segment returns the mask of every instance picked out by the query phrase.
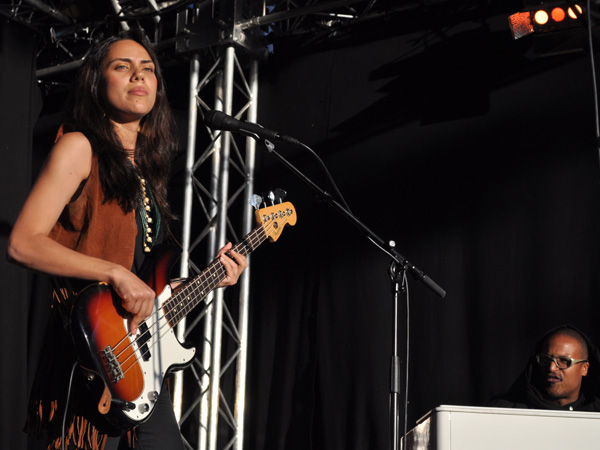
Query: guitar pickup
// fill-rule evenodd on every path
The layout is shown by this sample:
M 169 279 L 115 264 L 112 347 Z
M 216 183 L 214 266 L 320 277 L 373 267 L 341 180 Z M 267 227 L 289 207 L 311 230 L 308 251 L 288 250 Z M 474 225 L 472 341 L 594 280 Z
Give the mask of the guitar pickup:
M 151 337 L 152 336 L 148 327 L 144 320 L 139 325 L 139 331 L 137 339 L 136 337 L 136 342 L 140 351 L 142 357 L 144 361 L 149 361 L 151 357 L 151 353 L 147 344 Z
M 109 378 L 113 385 L 125 377 L 122 369 L 110 345 L 108 345 L 101 352 L 103 363 Z

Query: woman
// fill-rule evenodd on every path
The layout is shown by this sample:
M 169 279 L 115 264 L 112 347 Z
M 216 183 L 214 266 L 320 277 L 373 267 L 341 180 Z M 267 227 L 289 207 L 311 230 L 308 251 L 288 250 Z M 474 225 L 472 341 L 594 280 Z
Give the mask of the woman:
M 9 258 L 34 270 L 48 274 L 59 281 L 53 293 L 55 302 L 44 353 L 32 392 L 27 430 L 38 435 L 45 430 L 49 439 L 48 448 L 61 448 L 63 432 L 67 448 L 89 449 L 117 448 L 120 431 L 107 423 L 98 411 L 98 397 L 89 394 L 86 378 L 76 374 L 73 387 L 69 387 L 69 376 L 74 357 L 63 322 L 68 320 L 73 297 L 79 288 L 94 280 L 108 283 L 121 299 L 123 308 L 131 314 L 130 331 L 135 334 L 141 321 L 152 313 L 156 293 L 136 275 L 145 255 L 155 243 L 168 237 L 167 224 L 172 215 L 167 204 L 166 189 L 170 158 L 176 146 L 175 126 L 165 94 L 165 87 L 155 53 L 148 42 L 140 35 L 133 32 L 109 38 L 92 49 L 86 59 L 77 79 L 63 129 L 26 201 L 11 233 L 7 250 Z M 128 435 L 138 449 L 155 449 L 183 448 L 168 396 L 165 388 L 150 419 Z M 233 251 L 229 242 L 218 254 L 227 274 L 220 286 L 235 284 L 248 263 L 243 256 Z M 74 396 L 69 402 L 66 426 L 61 421 L 69 394 Z

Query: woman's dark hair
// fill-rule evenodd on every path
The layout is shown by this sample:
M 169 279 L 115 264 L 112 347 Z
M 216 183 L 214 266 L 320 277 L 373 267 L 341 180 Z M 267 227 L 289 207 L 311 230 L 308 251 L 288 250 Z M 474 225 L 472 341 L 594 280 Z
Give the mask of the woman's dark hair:
M 87 136 L 98 159 L 100 179 L 106 200 L 118 202 L 124 212 L 132 211 L 138 206 L 141 192 L 140 182 L 135 169 L 128 158 L 128 153 L 117 137 L 110 119 L 110 107 L 106 100 L 104 79 L 102 69 L 102 62 L 107 55 L 112 44 L 122 40 L 132 40 L 143 46 L 154 63 L 157 82 L 156 100 L 153 109 L 142 119 L 136 147 L 135 163 L 149 184 L 160 212 L 164 219 L 168 220 L 174 218 L 167 203 L 167 188 L 171 159 L 177 147 L 177 135 L 175 122 L 166 95 L 165 84 L 155 51 L 149 41 L 140 31 L 132 30 L 112 36 L 94 45 L 87 55 L 74 83 L 67 109 L 67 119 L 64 125 L 64 132 L 79 131 Z

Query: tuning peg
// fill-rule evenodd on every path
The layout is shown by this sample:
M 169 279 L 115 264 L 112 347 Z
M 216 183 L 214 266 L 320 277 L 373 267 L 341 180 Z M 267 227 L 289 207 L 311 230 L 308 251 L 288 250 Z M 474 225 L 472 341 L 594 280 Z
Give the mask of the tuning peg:
M 287 194 L 288 193 L 284 190 L 280 188 L 276 188 L 274 192 L 274 196 L 277 202 L 278 203 L 282 203 L 285 198 Z
M 275 193 L 273 191 L 269 191 L 267 195 L 268 198 L 271 202 L 272 207 L 274 204 L 275 206 Z
M 260 209 L 261 205 L 263 202 L 263 197 L 259 195 L 255 194 L 253 194 L 251 199 L 250 202 L 250 203 L 255 209 L 256 210 Z

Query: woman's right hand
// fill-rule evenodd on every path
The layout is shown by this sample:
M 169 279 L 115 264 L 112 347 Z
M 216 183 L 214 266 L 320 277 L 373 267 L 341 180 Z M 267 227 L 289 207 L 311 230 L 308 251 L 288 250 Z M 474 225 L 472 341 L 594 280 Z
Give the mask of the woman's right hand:
M 140 323 L 142 321 L 151 315 L 154 307 L 156 294 L 150 287 L 131 272 L 121 266 L 117 265 L 110 277 L 110 283 L 117 294 L 121 298 L 123 308 L 127 311 L 132 314 L 130 322 L 130 330 L 132 334 L 136 334 Z

